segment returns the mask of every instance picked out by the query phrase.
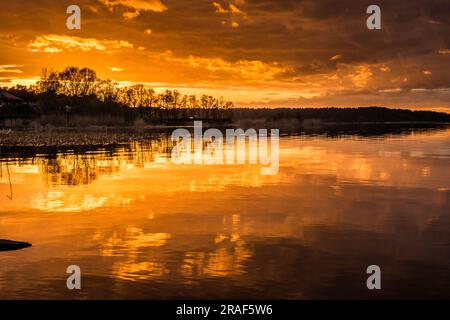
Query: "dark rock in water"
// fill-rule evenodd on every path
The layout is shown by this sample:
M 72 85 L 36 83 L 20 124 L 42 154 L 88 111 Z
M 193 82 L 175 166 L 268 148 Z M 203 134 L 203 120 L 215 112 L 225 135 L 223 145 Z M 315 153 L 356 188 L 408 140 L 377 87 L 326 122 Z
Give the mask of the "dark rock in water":
M 0 251 L 7 251 L 18 250 L 30 247 L 32 246 L 30 243 L 24 242 L 13 241 L 0 239 Z

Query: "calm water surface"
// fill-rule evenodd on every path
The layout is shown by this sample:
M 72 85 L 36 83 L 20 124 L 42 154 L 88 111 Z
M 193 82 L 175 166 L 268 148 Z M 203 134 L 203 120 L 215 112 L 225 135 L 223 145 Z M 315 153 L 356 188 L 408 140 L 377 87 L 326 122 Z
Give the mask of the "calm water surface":
M 32 298 L 97 299 L 133 298 L 144 299 L 185 298 L 285 298 L 289 299 L 362 298 L 450 298 L 450 129 L 374 137 L 343 136 L 339 137 L 313 136 L 282 137 L 280 141 L 280 170 L 276 176 L 261 176 L 259 166 L 180 166 L 167 162 L 167 148 L 163 140 L 135 143 L 110 150 L 99 150 L 79 153 L 69 152 L 20 158 L 20 154 L 3 157 L 0 190 L 0 238 L 31 242 L 33 247 L 18 251 L 0 253 L 0 299 Z M 380 265 L 382 272 L 382 290 L 375 292 L 366 290 L 366 267 L 372 264 Z M 66 290 L 66 267 L 76 264 L 82 269 L 82 291 Z

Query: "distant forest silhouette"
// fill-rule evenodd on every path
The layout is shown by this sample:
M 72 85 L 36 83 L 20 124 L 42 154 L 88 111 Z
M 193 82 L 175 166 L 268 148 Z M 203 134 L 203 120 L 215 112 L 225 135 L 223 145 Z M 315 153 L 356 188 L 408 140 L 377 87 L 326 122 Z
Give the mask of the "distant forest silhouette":
M 235 108 L 232 102 L 206 95 L 184 95 L 177 90 L 167 90 L 158 94 L 152 89 L 140 84 L 129 86 L 120 86 L 118 82 L 100 79 L 94 70 L 88 68 L 68 67 L 61 71 L 43 69 L 39 81 L 34 85 L 29 86 L 17 85 L 11 88 L 0 89 L 22 99 L 26 102 L 19 105 L 0 107 L 0 118 L 17 117 L 23 116 L 37 121 L 42 125 L 80 126 L 93 124 L 106 125 L 166 124 L 189 121 L 196 119 L 221 122 L 236 122 L 248 120 L 261 120 L 273 123 L 288 121 L 293 125 L 304 123 L 333 122 L 450 122 L 450 114 L 427 111 L 416 111 L 378 107 L 350 108 Z

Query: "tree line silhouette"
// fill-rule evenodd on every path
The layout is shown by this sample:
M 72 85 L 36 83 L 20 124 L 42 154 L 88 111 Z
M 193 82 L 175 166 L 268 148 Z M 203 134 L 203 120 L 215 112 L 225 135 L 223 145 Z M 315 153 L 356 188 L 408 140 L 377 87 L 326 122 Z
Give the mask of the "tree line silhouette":
M 273 121 L 277 121 L 285 119 L 292 119 L 300 121 L 310 120 L 317 120 L 317 123 L 367 123 L 371 122 L 375 123 L 390 122 L 450 122 L 450 114 L 446 113 L 423 110 L 417 110 L 399 109 L 373 106 L 371 107 L 363 107 L 341 108 L 332 107 L 322 108 L 277 108 L 273 109 L 267 108 L 240 108 L 234 110 L 234 117 L 241 120 L 250 119 L 270 119 Z M 314 126 L 314 121 L 308 122 Z
M 39 81 L 34 85 L 28 87 L 20 85 L 7 89 L 2 89 L 35 105 L 34 110 L 22 110 L 26 112 L 37 113 L 43 115 L 61 115 L 112 116 L 122 118 L 128 123 L 139 119 L 148 123 L 155 122 L 166 122 L 193 119 L 215 120 L 220 121 L 230 120 L 231 116 L 230 110 L 234 107 L 233 103 L 226 100 L 208 95 L 185 95 L 176 90 L 166 90 L 161 93 L 157 93 L 152 89 L 140 84 L 128 86 L 120 86 L 118 82 L 100 79 L 94 70 L 87 68 L 81 68 L 71 66 L 59 72 L 53 70 L 43 69 Z M 15 113 L 19 110 L 15 107 Z
M 35 85 L 27 86 L 17 85 L 11 88 L 0 88 L 26 101 L 26 104 L 0 108 L 0 118 L 20 114 L 39 119 L 41 124 L 66 125 L 79 126 L 93 124 L 113 125 L 148 124 L 166 124 L 190 121 L 194 119 L 223 122 L 253 120 L 262 120 L 264 125 L 297 127 L 325 122 L 355 122 L 450 122 L 450 114 L 427 111 L 416 111 L 378 107 L 346 108 L 235 108 L 232 102 L 206 95 L 185 95 L 176 90 L 168 90 L 158 93 L 142 84 L 121 87 L 118 82 L 100 79 L 93 69 L 70 66 L 61 71 L 43 69 L 39 80 Z

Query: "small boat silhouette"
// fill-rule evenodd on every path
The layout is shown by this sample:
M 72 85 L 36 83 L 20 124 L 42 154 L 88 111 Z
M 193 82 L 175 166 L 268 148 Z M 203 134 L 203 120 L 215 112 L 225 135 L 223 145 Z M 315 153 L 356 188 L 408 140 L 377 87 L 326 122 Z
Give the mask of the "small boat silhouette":
M 18 250 L 30 247 L 33 246 L 29 243 L 25 242 L 21 242 L 8 240 L 0 239 L 0 251 L 9 251 Z

